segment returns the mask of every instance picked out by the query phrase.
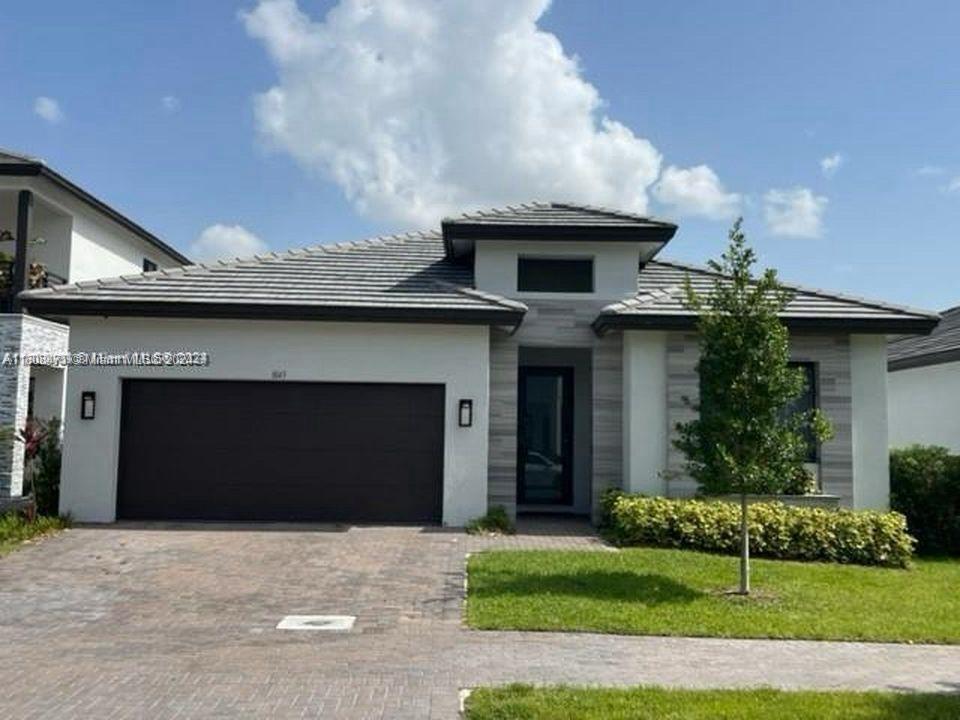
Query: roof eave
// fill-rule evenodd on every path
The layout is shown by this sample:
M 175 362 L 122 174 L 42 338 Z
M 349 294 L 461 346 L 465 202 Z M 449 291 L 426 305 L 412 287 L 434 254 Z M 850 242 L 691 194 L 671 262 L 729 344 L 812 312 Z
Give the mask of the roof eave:
M 526 311 L 519 309 L 453 309 L 428 307 L 408 308 L 399 307 L 294 305 L 254 303 L 218 303 L 115 301 L 67 299 L 50 296 L 21 295 L 23 305 L 34 314 L 54 316 L 118 316 L 172 318 L 293 320 L 321 321 L 392 322 L 487 325 L 515 327 L 521 323 Z
M 630 224 L 598 226 L 572 224 L 568 225 L 554 224 L 491 224 L 444 220 L 441 225 L 445 252 L 448 258 L 459 257 L 470 252 L 457 254 L 454 247 L 454 240 L 467 241 L 490 240 L 524 241 L 533 239 L 565 242 L 576 241 L 599 242 L 647 242 L 665 244 L 675 235 L 678 226 L 666 222 L 640 226 Z
M 892 372 L 902 370 L 943 364 L 960 361 L 960 348 L 953 348 L 945 350 L 895 359 L 888 360 L 888 370 Z
M 27 177 L 42 176 L 134 234 L 183 265 L 192 264 L 190 259 L 132 220 L 111 207 L 51 168 L 41 162 L 24 162 L 22 163 L 0 163 L 0 176 Z
M 928 334 L 936 327 L 938 320 L 934 318 L 861 318 L 789 317 L 781 318 L 787 327 L 792 332 L 823 332 L 836 331 L 867 334 Z M 599 336 L 611 330 L 646 329 L 673 330 L 690 330 L 696 327 L 697 315 L 646 315 L 611 313 L 602 313 L 592 323 L 593 329 Z

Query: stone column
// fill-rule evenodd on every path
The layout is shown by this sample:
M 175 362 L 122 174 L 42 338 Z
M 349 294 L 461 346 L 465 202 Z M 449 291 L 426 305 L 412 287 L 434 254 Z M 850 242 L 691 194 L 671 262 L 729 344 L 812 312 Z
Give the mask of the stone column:
M 14 440 L 14 434 L 26 424 L 30 368 L 14 361 L 21 351 L 23 316 L 18 314 L 0 315 L 0 427 L 3 431 L 0 435 L 0 499 L 20 496 L 22 492 L 24 455 L 22 444 Z

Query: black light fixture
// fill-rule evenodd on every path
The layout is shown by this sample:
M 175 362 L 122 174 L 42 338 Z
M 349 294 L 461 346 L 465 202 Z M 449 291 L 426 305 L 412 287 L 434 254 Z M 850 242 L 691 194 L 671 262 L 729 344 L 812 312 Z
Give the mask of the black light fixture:
M 95 419 L 96 394 L 95 391 L 83 391 L 81 394 L 81 419 Z
M 459 402 L 458 423 L 460 427 L 471 427 L 473 419 L 473 403 L 471 399 L 461 399 Z

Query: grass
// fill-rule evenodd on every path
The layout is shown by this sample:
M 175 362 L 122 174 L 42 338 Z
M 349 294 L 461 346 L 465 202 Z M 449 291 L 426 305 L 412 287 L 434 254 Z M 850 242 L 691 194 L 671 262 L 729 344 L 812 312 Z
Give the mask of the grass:
M 490 629 L 604 632 L 608 633 L 720 637 L 786 638 L 939 643 L 960 643 L 960 560 L 917 560 L 909 570 L 831 564 L 752 560 L 754 594 L 749 599 L 724 593 L 737 585 L 738 558 L 678 550 L 635 548 L 613 552 L 579 551 L 509 551 L 477 553 L 469 558 L 467 621 L 473 628 Z
M 880 692 L 745 690 L 677 690 L 645 687 L 625 689 L 532 688 L 528 686 L 513 685 L 501 688 L 483 688 L 472 692 L 466 703 L 466 719 L 473 720 L 748 720 L 775 718 L 779 720 L 888 720 L 922 718 L 926 720 L 946 720 L 960 717 L 960 695 L 906 694 Z
M 59 517 L 53 517 L 41 516 L 32 522 L 28 522 L 18 513 L 8 513 L 0 517 L 0 556 L 10 551 L 19 545 L 29 540 L 61 530 L 67 526 L 67 521 Z

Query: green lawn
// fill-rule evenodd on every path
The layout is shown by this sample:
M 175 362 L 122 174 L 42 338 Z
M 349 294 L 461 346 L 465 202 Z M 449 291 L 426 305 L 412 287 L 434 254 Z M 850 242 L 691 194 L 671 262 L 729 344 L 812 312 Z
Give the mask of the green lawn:
M 738 559 L 689 551 L 635 548 L 612 552 L 580 551 L 504 551 L 475 554 L 469 558 L 468 623 L 474 628 L 559 631 L 592 631 L 626 634 L 790 638 L 946 643 L 960 643 L 960 560 L 917 560 L 910 570 L 766 560 L 752 560 L 754 596 L 747 599 L 725 593 L 737 584 Z
M 8 513 L 0 517 L 0 555 L 4 554 L 23 542 L 39 536 L 58 531 L 66 527 L 66 521 L 57 517 L 38 517 L 33 523 L 25 521 L 18 513 Z
M 799 692 L 770 690 L 672 690 L 655 688 L 608 689 L 542 688 L 515 685 L 501 688 L 484 688 L 473 692 L 467 700 L 467 720 L 766 720 L 771 717 L 780 720 L 889 720 L 922 718 L 926 720 L 953 720 L 960 716 L 960 695 L 904 694 L 873 692 Z

